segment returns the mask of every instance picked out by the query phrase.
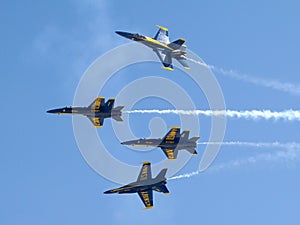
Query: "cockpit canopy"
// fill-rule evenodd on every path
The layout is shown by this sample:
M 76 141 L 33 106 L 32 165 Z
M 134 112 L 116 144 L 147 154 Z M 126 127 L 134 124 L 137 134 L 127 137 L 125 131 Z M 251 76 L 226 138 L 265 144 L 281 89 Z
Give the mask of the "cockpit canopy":
M 141 35 L 137 33 L 133 34 L 133 37 L 139 39 L 146 39 L 145 36 Z

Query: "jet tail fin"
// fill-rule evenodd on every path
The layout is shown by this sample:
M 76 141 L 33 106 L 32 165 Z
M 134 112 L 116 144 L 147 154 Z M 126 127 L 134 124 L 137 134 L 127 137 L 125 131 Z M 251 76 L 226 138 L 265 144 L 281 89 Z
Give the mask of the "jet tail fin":
M 121 115 L 112 115 L 112 118 L 117 121 L 120 122 L 124 121 L 123 120 L 121 117 Z
M 158 182 L 165 181 L 166 179 L 167 168 L 163 168 L 165 169 L 162 169 L 158 175 L 156 176 L 155 180 Z M 155 188 L 154 190 L 158 192 L 161 192 L 167 194 L 169 193 L 169 191 L 166 186 L 167 185 L 162 184 L 164 185 L 160 185 L 156 187 Z
M 111 111 L 113 108 L 115 100 L 114 98 L 110 98 L 102 107 L 103 112 L 111 112 Z
M 115 113 L 120 112 L 121 112 L 121 110 L 125 107 L 123 106 L 119 106 L 112 109 L 113 114 L 114 113 L 117 112 Z
M 193 137 L 190 139 L 188 140 L 196 142 L 200 137 L 201 136 L 197 136 Z
M 190 131 L 188 130 L 184 130 L 180 135 L 181 138 L 185 139 L 185 140 L 189 138 Z
M 155 179 L 158 180 L 165 180 L 166 179 L 165 176 L 167 172 L 167 168 L 163 168 L 165 169 L 162 169 L 158 175 L 157 175 Z
M 180 38 L 180 39 L 174 41 L 168 44 L 169 47 L 175 50 L 176 50 L 180 48 L 181 48 L 181 46 L 185 43 L 185 39 L 184 38 Z

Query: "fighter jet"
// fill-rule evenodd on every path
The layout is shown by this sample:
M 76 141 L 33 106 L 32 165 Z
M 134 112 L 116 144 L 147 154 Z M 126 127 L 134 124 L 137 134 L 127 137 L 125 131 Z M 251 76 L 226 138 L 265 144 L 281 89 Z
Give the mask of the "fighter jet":
M 120 111 L 125 107 L 123 106 L 119 106 L 115 108 L 113 108 L 115 99 L 111 97 L 105 104 L 105 98 L 103 97 L 98 97 L 87 107 L 66 107 L 47 111 L 47 113 L 64 114 L 76 114 L 83 115 L 90 119 L 90 120 L 96 128 L 103 126 L 104 120 L 106 118 L 110 118 L 110 117 L 116 120 L 117 121 L 123 121 L 121 117 L 122 112 Z
M 131 33 L 119 31 L 116 31 L 116 33 L 124 37 L 141 43 L 153 49 L 162 63 L 164 67 L 163 68 L 167 70 L 174 70 L 172 63 L 172 58 L 176 59 L 185 69 L 190 69 L 186 62 L 186 57 L 187 53 L 186 49 L 186 45 L 184 45 L 185 39 L 181 38 L 175 41 L 170 42 L 167 28 L 157 25 L 159 29 L 155 36 L 153 38 L 141 35 L 137 33 Z
M 122 187 L 110 190 L 104 192 L 104 194 L 109 194 L 116 193 L 121 194 L 136 193 L 136 191 L 143 202 L 147 210 L 148 209 L 153 207 L 153 190 L 158 192 L 162 192 L 163 193 L 168 194 L 169 192 L 166 186 L 165 186 L 167 182 L 166 181 L 165 175 L 167 171 L 167 168 L 162 169 L 160 173 L 154 178 L 152 178 L 151 170 L 151 166 L 150 162 L 144 162 L 142 168 L 136 181 Z
M 123 142 L 121 144 L 125 145 L 138 146 L 151 146 L 160 147 L 163 151 L 167 158 L 173 160 L 177 158 L 178 151 L 181 150 L 185 150 L 189 152 L 194 155 L 197 155 L 196 147 L 197 145 L 196 141 L 201 137 L 197 136 L 196 136 L 189 139 L 189 135 L 190 131 L 188 130 L 183 131 L 180 135 L 180 127 L 173 127 L 165 136 L 162 140 L 161 138 L 155 139 L 140 139 Z

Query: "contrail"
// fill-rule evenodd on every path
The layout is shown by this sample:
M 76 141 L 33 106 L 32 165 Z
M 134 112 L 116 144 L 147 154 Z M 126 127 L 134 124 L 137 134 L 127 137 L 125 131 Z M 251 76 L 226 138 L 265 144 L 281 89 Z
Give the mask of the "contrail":
M 295 84 L 287 82 L 281 82 L 277 80 L 265 79 L 260 78 L 251 76 L 246 74 L 243 74 L 233 70 L 226 70 L 222 68 L 212 65 L 208 65 L 203 62 L 190 58 L 186 58 L 190 61 L 203 66 L 207 67 L 216 72 L 235 79 L 240 80 L 257 85 L 270 88 L 281 91 L 289 93 L 295 95 L 300 95 L 300 84 Z
M 233 168 L 244 165 L 248 164 L 252 164 L 256 163 L 260 161 L 275 162 L 288 162 L 293 161 L 300 158 L 300 143 L 292 142 L 288 143 L 272 142 L 249 142 L 232 141 L 228 142 L 203 142 L 197 143 L 202 145 L 213 144 L 232 145 L 252 147 L 267 148 L 278 148 L 282 150 L 277 150 L 271 153 L 262 153 L 243 159 L 234 160 L 214 166 L 209 171 L 216 171 L 222 169 L 229 168 Z M 168 180 L 172 180 L 185 178 L 189 178 L 197 175 L 202 172 L 198 170 L 193 172 L 180 175 L 169 178 Z
M 161 110 L 153 109 L 151 110 L 140 110 L 124 111 L 124 113 L 130 113 L 128 114 L 139 113 L 143 114 L 147 113 L 166 114 L 188 115 L 192 115 L 215 116 L 226 116 L 232 118 L 240 118 L 257 120 L 258 119 L 263 119 L 268 120 L 272 119 L 276 121 L 278 120 L 293 121 L 300 121 L 300 110 L 288 110 L 282 111 L 260 110 L 246 110 L 242 111 L 230 110 L 179 110 L 171 109 Z

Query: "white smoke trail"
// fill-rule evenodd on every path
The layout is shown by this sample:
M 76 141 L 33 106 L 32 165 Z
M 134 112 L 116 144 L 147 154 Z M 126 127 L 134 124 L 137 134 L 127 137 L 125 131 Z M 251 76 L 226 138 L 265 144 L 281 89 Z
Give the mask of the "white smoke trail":
M 245 74 L 242 74 L 232 70 L 224 70 L 223 68 L 219 68 L 214 66 L 209 66 L 211 69 L 218 73 L 231 77 L 235 79 L 240 80 L 257 85 L 270 88 L 281 91 L 289 93 L 295 95 L 300 95 L 300 85 L 298 84 L 294 84 L 286 82 L 281 82 L 277 80 L 264 79 L 250 76 Z
M 168 180 L 172 180 L 185 178 L 189 178 L 197 175 L 201 173 L 199 170 L 197 171 L 195 171 L 193 172 L 180 175 L 171 177 L 172 178 L 168 178 Z
M 209 65 L 205 64 L 206 63 L 190 58 L 188 58 L 186 59 L 194 63 L 207 67 L 212 69 L 213 68 Z
M 240 80 L 257 85 L 270 88 L 281 91 L 289 93 L 295 95 L 300 95 L 300 84 L 295 84 L 287 82 L 281 82 L 277 80 L 265 79 L 255 77 L 240 73 L 236 71 L 232 70 L 227 70 L 212 65 L 208 65 L 203 62 L 189 58 L 186 59 L 194 63 L 207 67 L 216 72 L 235 79 Z
M 261 161 L 277 163 L 280 162 L 289 163 L 293 161 L 294 161 L 300 157 L 300 151 L 299 147 L 295 148 L 296 147 L 292 147 L 284 150 L 278 150 L 274 152 L 270 153 L 262 153 L 258 154 L 255 156 L 251 156 L 245 159 L 241 159 L 229 161 L 230 162 L 220 164 L 215 166 L 211 168 L 212 170 L 210 171 L 217 171 L 223 169 L 230 168 L 234 168 L 249 164 L 254 164 L 258 162 L 263 162 Z
M 300 150 L 300 143 L 294 142 L 285 143 L 275 142 L 246 142 L 234 141 L 230 141 L 228 142 L 199 142 L 196 144 L 201 145 L 218 145 L 237 146 L 243 146 L 250 147 L 267 148 L 299 148 Z
M 168 114 L 189 115 L 193 115 L 216 116 L 226 116 L 232 118 L 240 118 L 257 120 L 258 119 L 263 119 L 268 120 L 272 119 L 276 121 L 276 120 L 280 120 L 280 119 L 288 121 L 300 121 L 300 110 L 288 110 L 282 111 L 260 110 L 247 110 L 243 111 L 229 110 L 176 110 L 172 109 L 160 110 L 153 109 L 151 110 L 140 110 L 124 111 L 124 113 L 130 113 L 128 114 L 137 113 L 147 113 Z
M 272 142 L 246 142 L 233 141 L 229 142 L 221 142 L 223 143 L 215 142 L 203 142 L 197 143 L 202 145 L 213 144 L 231 145 L 244 146 L 252 147 L 267 148 L 280 148 L 282 149 L 271 153 L 263 153 L 243 159 L 234 160 L 224 163 L 211 167 L 209 171 L 216 171 L 222 169 L 229 168 L 233 168 L 248 164 L 252 164 L 256 163 L 260 161 L 277 162 L 290 162 L 300 158 L 300 143 L 292 142 L 288 143 Z M 167 180 L 172 180 L 185 178 L 189 178 L 197 175 L 201 173 L 201 171 L 196 171 L 184 174 L 172 177 Z

